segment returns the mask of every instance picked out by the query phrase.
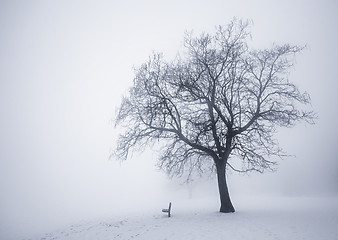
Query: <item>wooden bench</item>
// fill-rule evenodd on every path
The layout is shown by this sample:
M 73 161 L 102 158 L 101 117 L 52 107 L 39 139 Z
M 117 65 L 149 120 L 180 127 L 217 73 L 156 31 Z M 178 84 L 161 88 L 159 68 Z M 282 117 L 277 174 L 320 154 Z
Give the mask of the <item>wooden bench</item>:
M 167 213 L 168 213 L 168 217 L 172 216 L 171 215 L 171 203 L 170 201 L 168 209 L 162 209 L 162 212 Z

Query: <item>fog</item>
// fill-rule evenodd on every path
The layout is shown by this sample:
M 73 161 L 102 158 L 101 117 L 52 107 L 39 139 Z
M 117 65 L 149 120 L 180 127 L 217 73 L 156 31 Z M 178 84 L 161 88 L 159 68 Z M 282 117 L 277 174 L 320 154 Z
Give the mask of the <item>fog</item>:
M 11 228 L 16 231 L 33 232 L 78 220 L 117 214 L 125 214 L 140 208 L 144 209 L 167 203 L 173 199 L 217 195 L 217 187 L 214 179 L 198 180 L 190 186 L 182 185 L 182 179 L 170 180 L 155 168 L 156 154 L 149 150 L 142 154 L 136 153 L 126 163 L 108 159 L 120 129 L 115 129 L 112 122 L 116 110 L 133 80 L 133 67 L 147 60 L 152 51 L 161 51 L 169 58 L 174 57 L 182 46 L 184 30 L 213 31 L 216 25 L 227 24 L 234 16 L 253 20 L 251 45 L 259 48 L 270 47 L 274 42 L 307 45 L 307 49 L 297 58 L 297 63 L 289 78 L 312 96 L 312 108 L 319 116 L 316 125 L 301 124 L 291 129 L 280 129 L 278 139 L 282 147 L 293 156 L 279 163 L 279 170 L 275 173 L 245 175 L 229 174 L 230 193 L 235 195 L 258 194 L 307 195 L 320 196 L 338 193 L 338 167 L 337 154 L 338 132 L 336 125 L 338 96 L 337 91 L 338 18 L 336 12 L 338 5 L 335 1 L 251 1 L 147 1 L 4 1 L 0 3 L 0 165 L 0 230 Z

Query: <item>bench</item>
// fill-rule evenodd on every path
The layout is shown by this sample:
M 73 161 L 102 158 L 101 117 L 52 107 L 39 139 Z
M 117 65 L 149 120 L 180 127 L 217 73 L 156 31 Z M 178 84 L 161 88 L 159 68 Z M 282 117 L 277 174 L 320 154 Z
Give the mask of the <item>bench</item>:
M 171 203 L 170 201 L 168 209 L 162 209 L 162 212 L 167 213 L 168 213 L 168 217 L 172 216 L 171 215 Z

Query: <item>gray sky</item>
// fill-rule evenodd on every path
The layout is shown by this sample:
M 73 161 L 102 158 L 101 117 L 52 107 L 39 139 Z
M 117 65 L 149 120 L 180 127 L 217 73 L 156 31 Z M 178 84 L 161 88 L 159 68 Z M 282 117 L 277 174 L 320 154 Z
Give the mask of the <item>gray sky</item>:
M 138 1 L 0 1 L 0 192 L 0 220 L 2 224 L 14 224 L 18 221 L 28 221 L 34 226 L 49 221 L 66 218 L 83 217 L 108 210 L 113 214 L 117 208 L 122 212 L 136 201 L 147 202 L 149 194 L 153 200 L 166 202 L 165 189 L 170 185 L 163 173 L 156 172 L 153 155 L 149 152 L 140 156 L 136 153 L 133 159 L 122 164 L 107 160 L 117 132 L 112 126 L 111 121 L 123 95 L 132 82 L 133 76 L 132 68 L 147 60 L 152 51 L 163 51 L 169 58 L 174 56 L 182 45 L 184 30 L 213 31 L 216 25 L 227 24 L 234 17 L 254 20 L 251 45 L 261 48 L 269 47 L 274 43 L 308 44 L 308 49 L 298 56 L 296 65 L 289 78 L 301 88 L 311 94 L 313 107 L 319 117 L 315 126 L 304 125 L 280 131 L 280 143 L 289 153 L 297 156 L 280 163 L 279 173 L 238 177 L 234 175 L 230 176 L 231 191 L 237 194 L 251 193 L 254 189 L 263 193 L 280 192 L 285 194 L 337 192 L 338 171 L 337 154 L 338 132 L 336 125 L 338 96 L 337 91 L 338 18 L 336 1 L 212 1 L 190 1 L 184 0 L 158 1 L 152 0 Z

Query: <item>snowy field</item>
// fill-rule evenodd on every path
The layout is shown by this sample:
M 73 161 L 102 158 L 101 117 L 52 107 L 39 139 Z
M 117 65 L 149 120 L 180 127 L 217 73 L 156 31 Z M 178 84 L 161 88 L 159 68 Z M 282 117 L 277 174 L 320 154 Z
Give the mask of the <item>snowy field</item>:
M 324 198 L 286 197 L 271 198 L 263 197 L 258 198 L 234 197 L 233 201 L 237 210 L 234 214 L 224 214 L 217 212 L 218 199 L 190 200 L 181 200 L 173 201 L 172 210 L 172 217 L 168 218 L 166 214 L 161 212 L 161 208 L 167 207 L 167 203 L 152 206 L 152 210 L 140 207 L 139 211 L 98 219 L 89 219 L 45 233 L 25 237 L 19 239 L 60 240 L 79 240 L 92 239 L 103 240 L 126 239 L 168 239 L 181 240 L 196 239 L 227 239 L 231 240 L 270 239 L 288 240 L 292 239 L 321 240 L 333 240 L 338 239 L 338 197 Z

